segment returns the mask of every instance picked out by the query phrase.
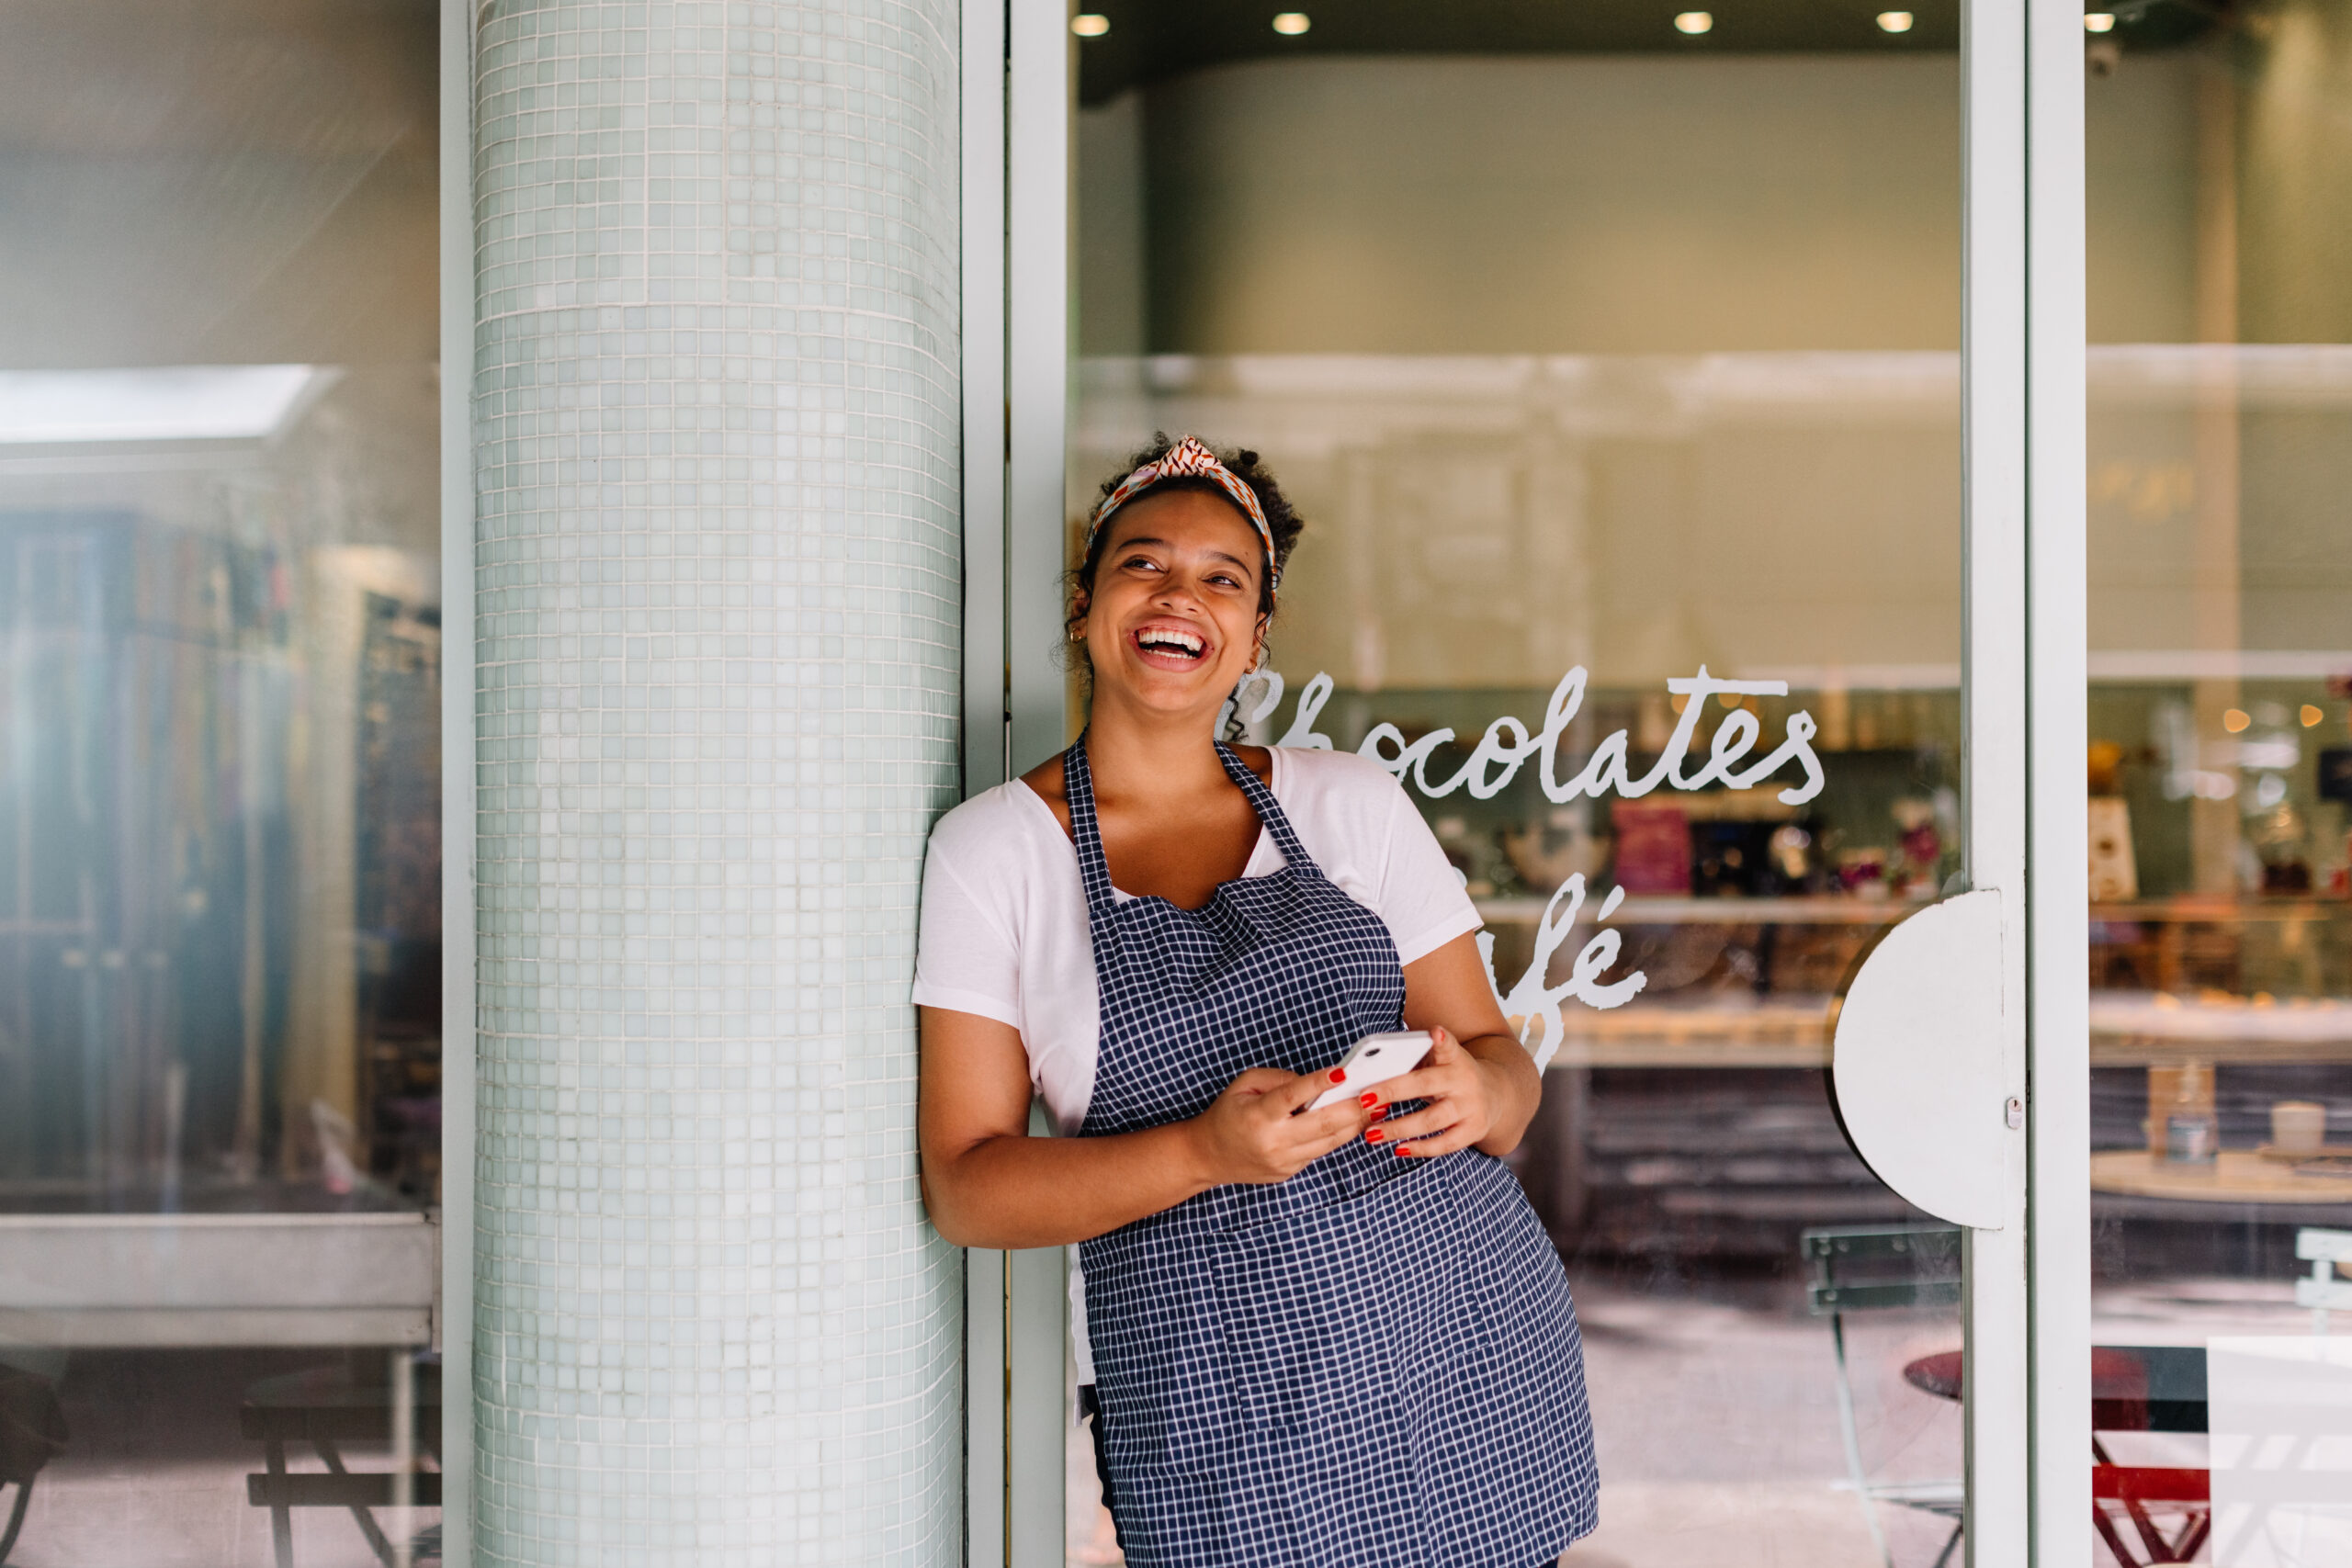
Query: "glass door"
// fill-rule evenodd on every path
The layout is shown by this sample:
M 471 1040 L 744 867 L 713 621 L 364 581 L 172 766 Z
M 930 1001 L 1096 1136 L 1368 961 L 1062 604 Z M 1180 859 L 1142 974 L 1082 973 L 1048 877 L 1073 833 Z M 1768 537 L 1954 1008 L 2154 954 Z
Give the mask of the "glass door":
M 1002 741 L 989 734 L 976 786 L 1034 766 L 1083 726 L 1082 699 L 1053 660 L 1067 551 L 1101 487 L 1160 431 L 1259 452 L 1306 517 L 1264 674 L 1236 693 L 1231 733 L 1255 744 L 1357 751 L 1395 773 L 1476 905 L 1494 991 L 1546 1074 L 1544 1111 L 1510 1163 L 1559 1249 L 1580 1320 L 1602 1479 L 1600 1530 L 1568 1559 L 1648 1568 L 1741 1560 L 1895 1565 L 2025 1561 L 2028 1345 L 2024 1213 L 2025 17 L 1973 17 L 1969 66 L 1960 11 L 1265 10 L 1106 0 L 1083 13 L 1014 4 L 1007 55 L 1006 451 L 1001 643 L 1008 671 Z M 974 1257 L 974 1472 L 1001 1462 L 1007 1506 L 976 1497 L 973 1562 L 1115 1563 L 1057 1256 Z M 1990 1208 L 1958 1206 L 1904 1177 L 1867 1131 L 1848 1064 L 1892 1045 L 1840 1008 L 1904 921 L 1973 895 L 1993 909 L 1969 984 L 1995 1003 L 1981 1039 L 1984 1093 L 1946 1116 L 1983 1134 Z
M 442 1120 L 441 582 L 435 222 L 435 14 L 431 6 L 179 6 L 109 2 L 11 6 L 0 20 L 0 1561 L 209 1568 L 410 1562 L 440 1557 Z
M 2352 1559 L 2352 909 L 2346 882 L 2352 783 L 2352 587 L 2343 497 L 2352 478 L 2352 6 L 2300 0 L 2251 12 L 2126 11 L 2090 19 L 2091 241 L 2088 676 L 2091 1286 L 2098 1560 L 2144 1561 L 2158 1543 L 2217 1562 L 2300 1567 Z

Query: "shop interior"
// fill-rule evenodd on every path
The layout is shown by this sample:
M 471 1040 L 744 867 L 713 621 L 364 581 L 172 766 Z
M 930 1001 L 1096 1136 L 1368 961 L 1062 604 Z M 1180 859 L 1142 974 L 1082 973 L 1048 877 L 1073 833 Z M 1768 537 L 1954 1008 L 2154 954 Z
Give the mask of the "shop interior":
M 11 6 L 0 22 L 0 1561 L 28 1568 L 410 1563 L 437 1549 L 436 1209 L 440 1177 L 440 642 L 435 6 L 425 3 L 178 5 Z
M 1407 782 L 1487 920 L 1498 993 L 1537 963 L 1555 987 L 1600 931 L 1619 933 L 1603 983 L 1642 977 L 1622 1006 L 1562 1006 L 1543 1121 L 1515 1162 L 1568 1262 L 1584 1321 L 1603 1476 L 1602 1531 L 1568 1561 L 1644 1568 L 1745 1561 L 1930 1565 L 1946 1560 L 1962 1460 L 1950 1257 L 1924 1239 L 1889 1271 L 1902 1306 L 1827 1319 L 1822 1236 L 1928 1231 L 1848 1148 L 1824 1086 L 1836 996 L 1881 932 L 1962 882 L 1960 226 L 1956 13 L 1712 15 L 1696 32 L 1663 12 L 1475 6 L 1439 20 L 1380 6 L 1293 15 L 1103 2 L 1080 27 L 1071 517 L 1155 430 L 1189 431 L 1264 453 L 1307 520 L 1271 646 L 1283 691 L 1244 688 L 1236 725 L 1252 740 L 1416 753 Z M 2352 195 L 2352 8 L 2317 3 L 2201 10 L 2161 2 L 2088 17 L 2091 929 L 2095 1339 L 2151 1376 L 2218 1337 L 2308 1334 L 2309 1235 L 2351 1228 L 2352 903 L 2346 899 L 2352 728 L 2352 570 L 2339 547 L 2352 435 L 2352 309 L 2339 216 Z M 1621 734 L 1633 780 L 1651 773 L 1700 671 L 1781 690 L 1710 697 L 1690 755 L 1740 706 L 1770 746 L 1806 714 L 1823 778 L 1809 795 L 1793 765 L 1747 789 L 1547 792 L 1535 766 L 1477 768 L 1478 743 L 1505 715 L 1538 734 L 1562 677 L 1582 670 L 1581 702 L 1556 740 L 1560 780 Z M 2211 1506 L 2171 1495 L 2140 1509 L 2102 1502 L 2099 1561 L 2211 1561 Z M 2204 1466 L 2200 1422 L 2101 1436 L 2109 1468 Z M 1072 1471 L 1071 1561 L 1117 1561 L 1081 1469 Z M 1544 930 L 1572 876 L 1586 897 L 1565 931 Z

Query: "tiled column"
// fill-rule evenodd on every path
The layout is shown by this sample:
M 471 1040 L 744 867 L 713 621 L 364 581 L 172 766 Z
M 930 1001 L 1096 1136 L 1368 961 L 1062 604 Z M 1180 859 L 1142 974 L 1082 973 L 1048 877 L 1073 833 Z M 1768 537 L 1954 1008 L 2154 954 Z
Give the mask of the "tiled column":
M 959 1284 L 954 1255 L 925 1227 L 915 1185 L 910 970 L 923 834 L 954 795 L 959 637 L 956 11 L 948 0 L 832 0 L 805 5 L 488 0 L 477 9 L 475 200 L 480 984 L 475 1538 L 479 1562 L 591 1567 L 951 1562 L 959 1552 Z

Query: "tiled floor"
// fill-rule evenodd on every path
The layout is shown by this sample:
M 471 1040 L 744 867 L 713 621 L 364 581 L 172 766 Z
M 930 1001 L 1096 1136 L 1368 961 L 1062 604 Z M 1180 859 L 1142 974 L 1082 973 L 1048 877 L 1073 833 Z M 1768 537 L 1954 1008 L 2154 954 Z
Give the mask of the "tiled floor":
M 1566 1568 L 1866 1568 L 1876 1561 L 1862 1511 L 1846 1485 L 1829 1332 L 1776 1287 L 1733 1301 L 1667 1296 L 1589 1280 L 1577 1288 L 1604 1481 L 1601 1529 L 1566 1558 Z M 43 1473 L 9 1568 L 270 1568 L 268 1516 L 245 1503 L 244 1474 L 261 1468 L 260 1446 L 237 1435 L 235 1407 L 251 1382 L 320 1359 L 304 1353 L 219 1352 L 77 1357 L 63 1385 L 75 1443 Z M 1855 1323 L 1850 1341 L 1862 1445 L 1878 1478 L 1921 1480 L 1958 1474 L 1962 1442 L 1957 1408 L 1904 1384 L 1899 1371 L 1913 1357 L 1958 1344 L 1956 1319 L 1895 1314 Z M 2211 1334 L 2302 1334 L 2309 1318 L 2288 1304 L 2283 1283 L 2184 1280 L 2098 1292 L 2094 1336 L 2102 1344 L 2199 1343 Z M 375 1560 L 347 1513 L 309 1509 L 295 1516 L 299 1568 L 368 1568 Z M 1072 1563 L 1112 1562 L 1085 1495 L 1092 1466 L 1081 1434 L 1071 1448 Z M 1932 1518 L 1888 1507 L 1880 1512 L 1898 1568 L 1929 1568 L 1948 1528 Z M 2139 1438 L 2126 1462 L 2200 1465 L 2202 1439 Z M 375 1468 L 380 1457 L 354 1452 L 354 1468 Z
M 213 1351 L 80 1352 L 64 1360 L 59 1391 L 73 1440 L 38 1478 L 24 1528 L 7 1568 L 271 1568 L 275 1562 L 268 1512 L 247 1502 L 245 1476 L 264 1469 L 263 1445 L 241 1436 L 237 1413 L 249 1387 L 265 1378 L 342 1359 L 338 1351 Z M 373 1568 L 378 1561 L 347 1510 L 310 1508 L 292 1514 L 296 1568 Z M 354 1443 L 342 1451 L 354 1471 L 385 1469 L 385 1455 Z M 315 1472 L 325 1469 L 314 1455 L 288 1455 L 292 1469 Z M 413 1517 L 418 1531 L 439 1519 L 438 1509 L 418 1509 Z

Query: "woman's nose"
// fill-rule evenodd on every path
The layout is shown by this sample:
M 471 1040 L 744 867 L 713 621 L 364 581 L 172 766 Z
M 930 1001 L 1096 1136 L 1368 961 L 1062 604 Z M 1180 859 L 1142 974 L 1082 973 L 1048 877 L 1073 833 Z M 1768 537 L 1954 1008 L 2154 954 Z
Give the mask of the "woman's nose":
M 1180 572 L 1170 572 L 1163 579 L 1155 596 L 1157 602 L 1167 604 L 1196 605 L 1201 602 L 1197 585 L 1192 578 Z

